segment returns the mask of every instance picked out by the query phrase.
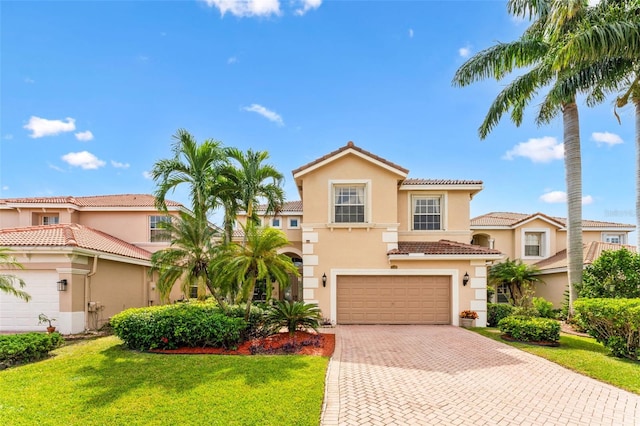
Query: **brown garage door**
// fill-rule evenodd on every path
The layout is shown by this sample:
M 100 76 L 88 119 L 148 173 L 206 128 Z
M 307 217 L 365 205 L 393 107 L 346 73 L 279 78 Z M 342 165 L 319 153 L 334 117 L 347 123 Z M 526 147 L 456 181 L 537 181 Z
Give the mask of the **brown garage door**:
M 449 324 L 451 320 L 451 313 L 450 276 L 338 276 L 337 283 L 337 322 L 341 324 Z

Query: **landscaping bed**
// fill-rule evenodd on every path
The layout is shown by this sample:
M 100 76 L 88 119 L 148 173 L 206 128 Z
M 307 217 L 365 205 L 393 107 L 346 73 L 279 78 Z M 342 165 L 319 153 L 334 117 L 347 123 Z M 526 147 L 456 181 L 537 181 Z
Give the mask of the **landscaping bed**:
M 209 347 L 186 347 L 175 349 L 154 349 L 148 351 L 152 353 L 173 354 L 209 354 L 232 355 L 285 354 L 290 354 L 320 356 L 331 357 L 335 348 L 335 334 L 311 333 L 303 331 L 297 331 L 295 335 L 295 340 L 291 338 L 288 332 L 284 332 L 258 339 L 252 339 L 242 343 L 236 349 L 229 349 Z

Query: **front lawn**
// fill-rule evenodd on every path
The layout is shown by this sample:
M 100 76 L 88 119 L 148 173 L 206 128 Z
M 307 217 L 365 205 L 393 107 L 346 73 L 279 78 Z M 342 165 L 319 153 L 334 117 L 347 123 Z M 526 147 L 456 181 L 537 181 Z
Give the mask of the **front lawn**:
M 550 347 L 538 346 L 522 343 L 506 341 L 500 338 L 500 331 L 494 328 L 474 328 L 472 330 L 482 335 L 544 358 L 570 369 L 579 373 L 640 395 L 640 364 L 627 359 L 616 358 L 609 355 L 603 345 L 590 338 L 571 335 L 561 334 L 559 347 Z
M 27 365 L 0 371 L 0 425 L 99 425 L 112 424 L 145 425 L 203 424 L 210 425 L 318 425 L 324 390 L 324 381 L 328 358 L 305 356 L 228 356 L 202 355 L 163 355 L 134 352 L 123 348 L 119 339 L 113 336 L 62 347 L 52 352 L 53 358 Z

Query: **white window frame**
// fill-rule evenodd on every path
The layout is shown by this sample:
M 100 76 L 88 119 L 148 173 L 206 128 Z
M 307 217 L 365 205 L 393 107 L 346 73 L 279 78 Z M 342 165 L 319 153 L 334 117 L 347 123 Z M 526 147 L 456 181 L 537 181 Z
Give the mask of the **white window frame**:
M 40 219 L 40 224 L 46 226 L 51 225 L 55 225 L 59 224 L 59 215 L 42 215 Z M 50 220 L 53 219 L 53 221 Z
M 278 229 L 281 229 L 282 227 L 282 219 L 279 217 L 272 217 L 270 221 L 271 227 Z M 276 226 L 276 221 L 278 222 Z
M 606 243 L 619 244 L 626 244 L 626 233 L 605 232 L 602 233 L 601 241 Z M 609 238 L 612 237 L 616 237 L 620 238 L 618 243 L 613 243 L 606 240 Z
M 291 217 L 293 218 L 288 218 L 288 228 L 291 229 L 299 229 L 300 227 L 300 219 L 297 217 Z M 297 221 L 297 225 L 292 225 L 292 221 L 295 221 L 293 220 Z
M 551 248 L 550 243 L 550 230 L 546 228 L 523 228 L 521 231 L 521 259 L 543 259 L 549 257 Z M 537 256 L 527 256 L 525 247 L 526 243 L 526 235 L 531 233 L 532 234 L 541 234 L 542 241 L 540 243 L 540 247 L 541 253 Z
M 433 232 L 442 231 L 446 229 L 446 199 L 445 194 L 428 194 L 414 193 L 409 195 L 409 221 L 408 225 L 410 230 L 416 232 Z M 440 227 L 437 229 L 415 229 L 414 225 L 415 205 L 415 201 L 419 199 L 438 199 L 440 206 Z
M 170 236 L 168 239 L 156 240 L 153 239 L 154 232 L 162 229 L 158 227 L 152 227 L 153 218 L 164 218 L 168 219 L 168 222 L 172 220 L 171 216 L 165 215 L 150 215 L 148 222 L 149 242 L 156 243 L 166 243 L 170 242 Z M 155 220 L 156 224 L 165 221 L 163 220 Z
M 366 224 L 371 223 L 371 180 L 367 179 L 357 179 L 355 180 L 329 180 L 328 201 L 328 221 L 333 225 L 341 226 L 342 225 L 346 226 L 353 225 Z M 364 196 L 364 218 L 363 222 L 335 222 L 335 189 L 339 187 L 348 187 L 350 186 L 358 186 L 364 188 L 363 194 Z

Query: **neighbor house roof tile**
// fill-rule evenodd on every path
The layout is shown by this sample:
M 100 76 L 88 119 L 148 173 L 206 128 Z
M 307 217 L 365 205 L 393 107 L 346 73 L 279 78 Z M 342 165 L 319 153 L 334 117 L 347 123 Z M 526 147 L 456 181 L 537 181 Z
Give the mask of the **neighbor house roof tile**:
M 409 241 L 398 242 L 398 248 L 388 252 L 389 255 L 418 254 L 433 255 L 498 255 L 502 254 L 499 250 L 447 240 L 438 240 L 440 241 L 424 242 Z
M 550 216 L 540 213 L 529 214 L 509 212 L 491 212 L 471 219 L 471 226 L 513 226 L 535 216 L 540 216 L 552 221 L 554 221 L 563 226 L 566 226 L 566 218 Z M 633 228 L 635 225 L 612 222 L 589 220 L 582 220 L 582 228 Z
M 635 253 L 636 250 L 635 246 L 619 244 L 607 243 L 597 241 L 593 241 L 583 246 L 583 262 L 585 266 L 594 262 L 604 251 L 613 250 L 618 250 L 622 248 L 625 248 Z M 542 271 L 567 267 L 567 250 L 565 249 L 546 259 L 540 261 L 534 264 Z
M 283 212 L 302 212 L 303 210 L 303 206 L 302 201 L 298 200 L 299 201 L 286 201 L 283 205 L 280 211 Z M 262 204 L 258 206 L 256 210 L 262 212 L 266 211 L 267 207 L 267 205 L 266 204 Z
M 13 247 L 17 246 L 50 247 L 75 247 L 98 251 L 137 259 L 150 260 L 151 256 L 150 252 L 105 233 L 79 224 L 60 224 L 56 225 L 44 225 L 28 227 L 0 229 L 0 246 Z
M 428 179 L 410 178 L 403 181 L 401 185 L 480 185 L 484 183 L 480 180 L 467 180 L 445 179 Z
M 308 168 L 320 163 L 349 149 L 354 150 L 371 158 L 383 163 L 407 174 L 409 173 L 409 170 L 402 167 L 398 165 L 361 148 L 357 146 L 350 140 L 346 145 L 319 158 L 296 169 L 292 171 L 293 176 L 294 175 Z
M 148 194 L 115 194 L 113 195 L 81 196 L 80 197 L 70 196 L 38 197 L 14 198 L 0 199 L 0 204 L 31 204 L 35 205 L 42 204 L 69 204 L 81 207 L 151 207 L 155 208 L 155 196 Z M 169 200 L 165 200 L 168 207 L 181 207 L 182 204 Z

